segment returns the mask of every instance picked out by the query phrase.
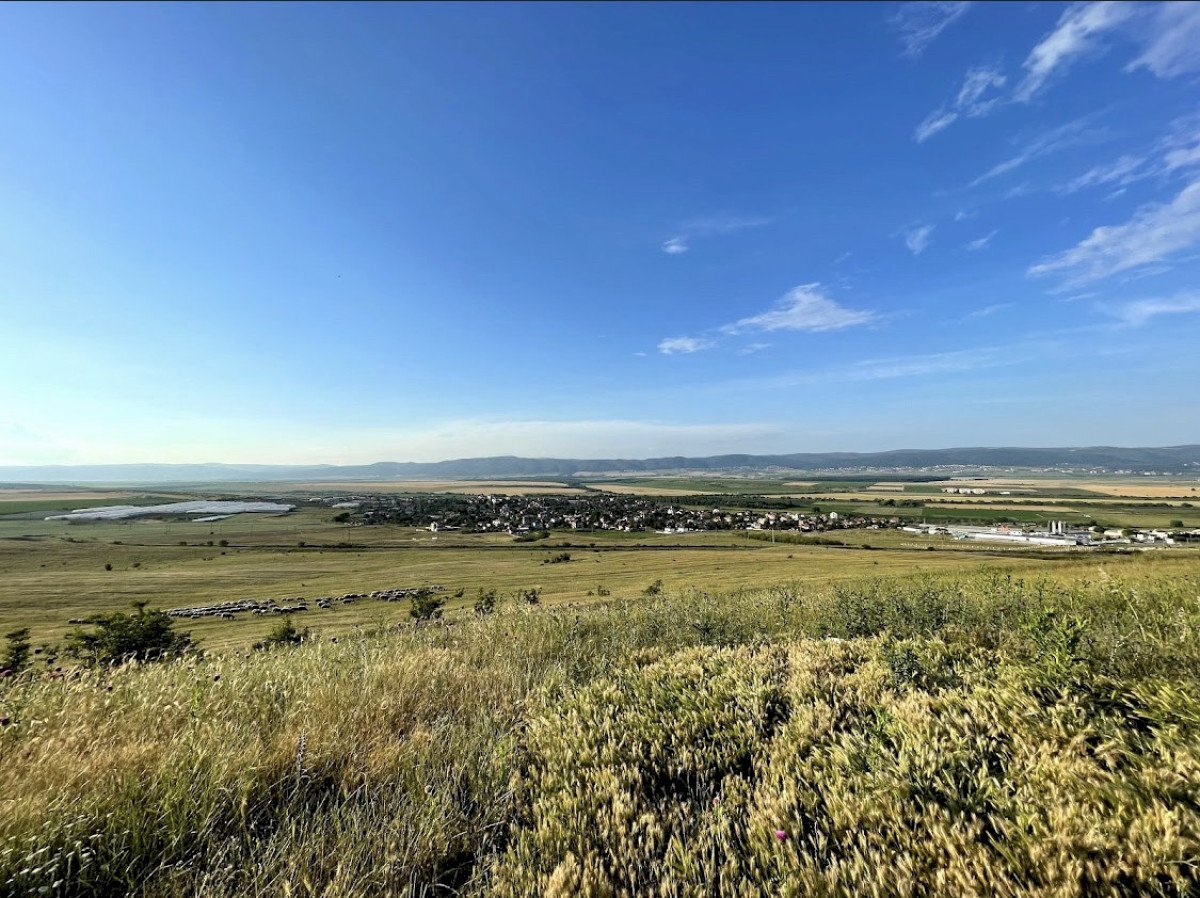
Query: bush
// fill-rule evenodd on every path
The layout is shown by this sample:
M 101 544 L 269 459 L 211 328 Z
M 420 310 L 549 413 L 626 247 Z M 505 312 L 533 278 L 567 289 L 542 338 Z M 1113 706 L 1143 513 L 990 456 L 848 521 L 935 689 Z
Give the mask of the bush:
M 6 643 L 5 653 L 0 659 L 0 670 L 6 670 L 15 675 L 21 673 L 29 666 L 32 652 L 30 641 L 30 628 L 20 628 L 11 631 L 5 635 Z
M 145 601 L 134 604 L 135 614 L 115 613 L 94 615 L 86 620 L 87 624 L 95 628 L 91 631 L 73 630 L 66 637 L 66 655 L 87 664 L 110 664 L 129 660 L 154 661 L 182 654 L 193 646 L 190 634 L 175 631 L 172 619 L 162 610 L 147 610 Z
M 431 591 L 427 590 L 421 590 L 412 597 L 410 609 L 410 617 L 419 622 L 437 619 L 442 616 L 445 599 L 441 598 Z
M 475 614 L 480 617 L 490 615 L 495 611 L 497 603 L 497 593 L 495 589 L 491 589 L 485 592 L 481 590 L 477 599 L 474 604 L 473 609 Z
M 261 650 L 279 646 L 299 645 L 311 638 L 311 632 L 307 627 L 302 630 L 298 629 L 289 617 L 285 617 L 276 626 L 263 640 L 254 643 L 253 648 L 257 650 Z
M 663 591 L 663 582 L 661 579 L 657 579 L 643 590 L 643 594 L 650 597 L 659 596 Z
M 540 603 L 540 596 L 541 592 L 540 588 L 519 589 L 516 594 L 519 601 L 523 601 L 528 605 L 536 605 Z

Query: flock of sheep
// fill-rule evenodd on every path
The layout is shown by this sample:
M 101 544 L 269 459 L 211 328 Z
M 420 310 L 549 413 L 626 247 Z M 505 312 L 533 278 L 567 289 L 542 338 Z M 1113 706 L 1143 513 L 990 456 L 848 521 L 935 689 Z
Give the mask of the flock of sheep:
M 171 609 L 167 611 L 168 616 L 195 619 L 207 617 L 217 617 L 227 620 L 235 620 L 237 614 L 246 612 L 256 615 L 297 613 L 309 611 L 308 600 L 301 597 L 278 599 L 247 599 L 223 602 L 210 605 Z M 331 610 L 335 603 L 352 604 L 357 600 L 369 598 L 391 602 L 405 600 L 424 593 L 441 591 L 445 588 L 439 584 L 435 586 L 378 590 L 370 593 L 348 593 L 341 596 L 324 596 L 312 601 L 318 609 Z

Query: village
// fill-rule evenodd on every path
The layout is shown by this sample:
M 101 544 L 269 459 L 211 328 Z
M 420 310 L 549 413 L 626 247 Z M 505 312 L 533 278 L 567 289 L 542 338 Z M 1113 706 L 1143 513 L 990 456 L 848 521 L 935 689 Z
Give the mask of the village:
M 838 512 L 762 511 L 743 508 L 733 509 L 687 507 L 642 496 L 597 494 L 584 496 L 527 496 L 482 494 L 473 496 L 380 496 L 362 497 L 334 502 L 334 507 L 341 508 L 344 521 L 368 526 L 386 524 L 422 527 L 435 531 L 478 533 L 508 533 L 515 536 L 553 530 L 683 533 L 705 531 L 787 531 L 810 532 L 863 528 L 880 529 L 900 527 L 900 517 L 844 514 Z

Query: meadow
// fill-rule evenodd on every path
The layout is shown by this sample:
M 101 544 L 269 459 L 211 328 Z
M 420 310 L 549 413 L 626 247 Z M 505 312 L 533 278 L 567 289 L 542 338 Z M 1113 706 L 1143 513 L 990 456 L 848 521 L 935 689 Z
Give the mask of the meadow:
M 561 532 L 534 543 L 516 543 L 506 534 L 457 534 L 391 526 L 354 527 L 335 521 L 336 510 L 303 502 L 296 512 L 284 516 L 240 515 L 206 524 L 166 519 L 74 524 L 35 518 L 0 519 L 0 635 L 16 627 L 30 627 L 35 645 L 51 648 L 73 628 L 69 621 L 102 612 L 121 611 L 142 600 L 163 610 L 243 599 L 313 598 L 397 587 L 444 586 L 449 610 L 469 606 L 482 589 L 510 596 L 523 589 L 539 588 L 544 603 L 586 604 L 602 592 L 636 594 L 658 579 L 670 590 L 694 588 L 718 591 L 901 574 L 969 571 L 986 564 L 1025 574 L 1053 576 L 1056 569 L 1072 572 L 1079 561 L 1060 551 L 1034 553 L 1009 547 L 918 538 L 897 532 L 860 530 L 839 532 L 836 538 L 850 546 L 773 544 L 732 532 L 674 534 L 605 532 Z M 361 600 L 354 604 L 306 612 L 303 623 L 331 636 L 406 619 L 406 604 Z M 188 629 L 209 650 L 239 650 L 264 637 L 274 619 L 243 615 L 233 621 L 210 618 L 186 621 Z M 571 554 L 570 563 L 543 563 L 562 551 Z
M 0 896 L 142 896 L 544 896 L 960 895 L 1067 896 L 1194 895 L 1200 887 L 1200 570 L 1191 556 L 1163 554 L 1062 565 L 1055 577 L 1021 576 L 992 565 L 972 573 L 841 579 L 748 590 L 684 589 L 651 596 L 618 592 L 588 607 L 505 605 L 488 617 L 453 611 L 441 622 L 388 624 L 290 647 L 10 679 L 0 689 Z

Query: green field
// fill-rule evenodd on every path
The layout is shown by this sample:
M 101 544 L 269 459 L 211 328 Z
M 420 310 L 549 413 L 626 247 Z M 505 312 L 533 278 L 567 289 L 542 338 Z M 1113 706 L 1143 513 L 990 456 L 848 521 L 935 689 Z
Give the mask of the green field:
M 1028 573 L 1052 574 L 1057 567 L 1072 571 L 1079 562 L 1058 552 L 1031 552 L 1014 547 L 961 544 L 887 531 L 838 531 L 830 537 L 856 549 L 818 544 L 773 544 L 735 532 L 688 533 L 563 532 L 536 543 L 515 543 L 508 535 L 439 533 L 389 526 L 352 526 L 334 521 L 336 512 L 304 496 L 292 497 L 298 511 L 282 516 L 244 514 L 208 524 L 169 519 L 74 523 L 41 520 L 29 504 L 62 508 L 114 503 L 133 504 L 185 497 L 133 493 L 43 490 L 0 496 L 0 632 L 28 625 L 37 645 L 54 645 L 70 630 L 69 620 L 145 602 L 162 609 L 242 599 L 314 598 L 398 587 L 444 586 L 450 609 L 470 605 L 481 590 L 496 590 L 504 597 L 529 588 L 540 589 L 543 603 L 584 604 L 606 591 L 615 596 L 635 596 L 659 579 L 668 590 L 692 588 L 720 591 L 850 579 L 871 575 L 970 571 L 986 565 Z M 1045 521 L 1047 512 L 962 505 L 895 508 L 829 496 L 797 508 L 946 522 Z M 407 604 L 362 600 L 303 615 L 306 625 L 332 636 L 407 618 Z M 207 618 L 187 621 L 187 627 L 210 650 L 242 648 L 261 638 L 275 621 L 245 614 L 235 621 Z M 1142 499 L 1130 504 L 1089 507 L 1103 523 L 1118 527 L 1134 520 L 1149 527 L 1180 517 L 1200 527 L 1200 509 L 1167 509 Z M 729 508 L 739 504 L 738 495 L 713 496 L 712 489 L 784 489 L 784 482 L 747 478 L 650 479 L 657 488 L 705 487 L 703 501 L 727 499 Z M 542 564 L 551 554 L 567 551 L 572 555 L 568 564 Z
M 870 531 L 838 532 L 850 544 L 872 543 L 881 551 L 851 552 L 828 547 L 772 545 L 731 532 L 666 535 L 654 533 L 556 533 L 546 541 L 518 544 L 506 535 L 456 535 L 393 527 L 350 527 L 334 522 L 331 509 L 306 509 L 284 517 L 244 515 L 210 524 L 152 521 L 120 523 L 0 522 L 0 633 L 17 626 L 31 626 L 36 643 L 53 643 L 69 631 L 68 619 L 127 607 L 138 600 L 163 609 L 247 598 L 317 597 L 398 587 L 446 586 L 451 608 L 470 604 L 482 588 L 510 596 L 520 589 L 538 587 L 546 603 L 585 603 L 600 585 L 619 596 L 636 595 L 660 578 L 668 589 L 693 587 L 716 591 L 860 577 L 865 575 L 963 571 L 985 564 L 1029 571 L 1063 565 L 1053 554 L 1035 560 L 1003 547 L 967 549 L 941 540 L 935 553 L 910 535 Z M 353 605 L 306 613 L 304 623 L 330 635 L 407 617 L 407 604 L 361 600 Z M 232 622 L 207 617 L 185 625 L 210 649 L 245 647 L 274 625 L 273 619 L 245 616 Z M 563 550 L 571 553 L 570 563 L 547 565 L 542 561 Z

